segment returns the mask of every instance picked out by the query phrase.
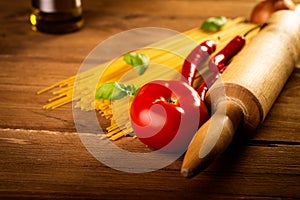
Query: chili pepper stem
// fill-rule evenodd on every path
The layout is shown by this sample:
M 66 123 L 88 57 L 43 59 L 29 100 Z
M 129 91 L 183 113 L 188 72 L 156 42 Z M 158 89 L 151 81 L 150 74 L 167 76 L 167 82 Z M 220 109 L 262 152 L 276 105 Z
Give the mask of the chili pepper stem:
M 245 37 L 253 31 L 259 28 L 261 29 L 268 24 L 264 24 L 262 25 L 258 25 L 251 29 L 246 32 L 243 36 L 244 37 Z

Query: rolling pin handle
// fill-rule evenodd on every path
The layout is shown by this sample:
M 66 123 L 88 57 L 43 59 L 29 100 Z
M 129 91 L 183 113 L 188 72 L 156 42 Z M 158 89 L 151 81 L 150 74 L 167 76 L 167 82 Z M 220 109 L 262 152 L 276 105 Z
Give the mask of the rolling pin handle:
M 202 171 L 210 165 L 216 158 L 218 156 L 225 151 L 225 150 L 231 142 L 238 126 L 243 119 L 243 111 L 239 105 L 232 101 L 225 101 L 218 104 L 216 111 L 213 115 L 197 132 L 193 138 L 187 151 L 185 156 L 181 170 L 181 174 L 185 177 L 190 178 L 196 175 Z

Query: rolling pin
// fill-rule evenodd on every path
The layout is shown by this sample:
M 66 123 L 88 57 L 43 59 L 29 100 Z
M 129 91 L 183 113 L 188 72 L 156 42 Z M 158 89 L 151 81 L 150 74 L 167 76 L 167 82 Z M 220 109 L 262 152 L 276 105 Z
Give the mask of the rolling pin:
M 298 12 L 285 10 L 276 12 L 272 15 L 267 24 L 237 56 L 232 61 L 221 77 L 213 85 L 209 90 L 206 97 L 206 101 L 212 110 L 212 116 L 197 132 L 190 143 L 184 158 L 181 170 L 181 174 L 185 177 L 193 177 L 210 165 L 228 146 L 231 142 L 237 129 L 242 130 L 238 133 L 253 131 L 261 125 L 292 72 L 300 56 L 300 16 Z

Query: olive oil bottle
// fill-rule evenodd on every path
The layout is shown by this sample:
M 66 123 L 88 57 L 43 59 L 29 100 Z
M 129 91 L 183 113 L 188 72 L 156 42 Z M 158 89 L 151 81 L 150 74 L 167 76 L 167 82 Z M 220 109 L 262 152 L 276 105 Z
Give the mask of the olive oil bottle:
M 33 9 L 30 15 L 30 21 L 33 31 L 39 31 L 49 33 L 58 33 L 56 34 L 73 32 L 80 29 L 83 25 L 83 21 L 81 0 L 32 0 L 32 5 Z

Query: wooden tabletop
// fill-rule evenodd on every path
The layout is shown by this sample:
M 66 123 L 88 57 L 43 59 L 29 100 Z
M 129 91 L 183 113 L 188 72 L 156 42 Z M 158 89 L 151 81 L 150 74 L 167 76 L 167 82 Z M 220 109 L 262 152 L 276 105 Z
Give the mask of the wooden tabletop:
M 129 173 L 116 170 L 106 166 L 93 157 L 81 142 L 75 128 L 72 113 L 72 105 L 69 104 L 54 110 L 41 109 L 51 94 L 36 95 L 37 91 L 76 74 L 85 57 L 101 42 L 117 33 L 139 27 L 161 27 L 182 32 L 199 26 L 204 19 L 211 16 L 224 15 L 231 18 L 242 16 L 248 17 L 257 0 L 230 0 L 220 1 L 198 0 L 170 0 L 166 1 L 156 0 L 113 0 L 83 1 L 85 24 L 83 29 L 74 33 L 62 35 L 55 35 L 33 32 L 30 27 L 28 19 L 32 1 L 0 0 L 0 68 L 0 93 L 0 199 L 31 199 L 35 198 L 82 199 L 237 199 L 300 199 L 300 68 L 297 66 L 262 126 L 248 139 L 233 145 L 211 166 L 193 179 L 183 178 L 180 174 L 181 158 L 165 168 L 147 173 Z M 120 145 L 126 145 L 126 141 L 119 140 Z

